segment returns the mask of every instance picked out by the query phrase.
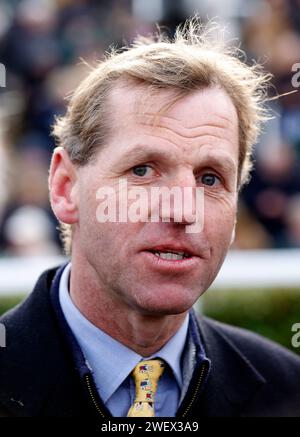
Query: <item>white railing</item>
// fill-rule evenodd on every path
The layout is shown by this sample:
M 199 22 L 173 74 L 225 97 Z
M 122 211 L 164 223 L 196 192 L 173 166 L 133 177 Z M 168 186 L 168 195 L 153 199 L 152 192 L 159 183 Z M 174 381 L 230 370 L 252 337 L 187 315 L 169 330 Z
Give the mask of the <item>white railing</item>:
M 217 288 L 224 288 L 228 289 L 233 288 L 281 287 L 282 286 L 300 288 L 300 250 L 296 249 L 289 250 L 271 250 L 249 251 L 230 251 L 212 287 Z M 66 260 L 62 257 L 28 257 L 26 258 L 4 258 L 0 259 L 0 295 L 27 294 L 31 291 L 40 273 L 46 269 L 59 265 Z
M 294 287 L 300 289 L 300 249 L 288 249 L 284 250 L 264 250 L 242 251 L 230 251 L 213 285 L 214 288 L 251 288 L 264 287 L 268 288 L 275 287 Z

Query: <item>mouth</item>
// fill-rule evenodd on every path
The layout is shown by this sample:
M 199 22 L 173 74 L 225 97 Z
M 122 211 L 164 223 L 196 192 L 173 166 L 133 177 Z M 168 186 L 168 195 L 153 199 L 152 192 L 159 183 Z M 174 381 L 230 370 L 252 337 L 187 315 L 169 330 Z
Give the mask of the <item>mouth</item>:
M 177 245 L 177 247 L 164 245 L 162 246 L 158 246 L 147 249 L 146 248 L 143 252 L 147 262 L 150 268 L 166 273 L 183 273 L 194 269 L 199 267 L 200 257 L 196 255 L 189 248 L 185 247 L 181 247 Z
M 194 255 L 190 253 L 182 251 L 164 250 L 149 250 L 150 253 L 161 259 L 171 261 L 179 261 L 190 258 Z

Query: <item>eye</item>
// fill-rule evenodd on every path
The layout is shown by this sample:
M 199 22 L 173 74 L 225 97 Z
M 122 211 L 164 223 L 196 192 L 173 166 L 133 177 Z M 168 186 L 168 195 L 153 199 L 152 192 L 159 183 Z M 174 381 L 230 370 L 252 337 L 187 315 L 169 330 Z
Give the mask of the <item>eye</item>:
M 220 182 L 220 178 L 214 174 L 210 173 L 208 173 L 201 176 L 201 183 L 208 186 L 213 186 Z
M 152 169 L 149 165 L 139 165 L 134 167 L 133 167 L 132 171 L 135 176 L 137 176 L 142 177 L 147 175 Z

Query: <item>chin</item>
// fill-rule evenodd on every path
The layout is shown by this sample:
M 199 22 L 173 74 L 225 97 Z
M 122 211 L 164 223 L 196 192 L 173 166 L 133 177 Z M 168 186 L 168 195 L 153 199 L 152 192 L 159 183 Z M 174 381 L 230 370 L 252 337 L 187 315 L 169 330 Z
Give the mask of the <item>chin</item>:
M 167 292 L 164 290 L 159 290 L 159 294 L 157 291 L 150 294 L 147 291 L 147 295 L 142 299 L 139 299 L 138 305 L 139 311 L 143 312 L 150 315 L 172 315 L 181 314 L 187 311 L 191 308 L 198 298 L 201 293 L 197 292 L 192 293 L 185 290 L 178 291 L 180 290 L 172 290 Z
M 149 306 L 145 306 L 143 307 L 139 307 L 138 310 L 141 314 L 154 317 L 158 317 L 170 315 L 178 315 L 184 313 L 190 309 L 192 307 L 188 306 L 184 307 L 184 306 L 172 306 L 161 307 Z

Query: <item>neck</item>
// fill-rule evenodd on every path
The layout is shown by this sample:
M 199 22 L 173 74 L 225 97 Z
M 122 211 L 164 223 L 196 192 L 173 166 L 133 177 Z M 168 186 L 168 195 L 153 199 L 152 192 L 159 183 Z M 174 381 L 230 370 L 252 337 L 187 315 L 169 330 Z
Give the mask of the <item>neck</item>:
M 88 320 L 107 334 L 143 357 L 147 357 L 154 354 L 161 349 L 178 330 L 184 321 L 187 312 L 179 314 L 163 315 L 147 314 L 129 306 L 118 297 L 104 289 L 99 283 L 99 279 L 95 271 L 89 264 L 72 255 L 72 267 L 70 283 L 70 292 L 71 298 L 79 310 Z

